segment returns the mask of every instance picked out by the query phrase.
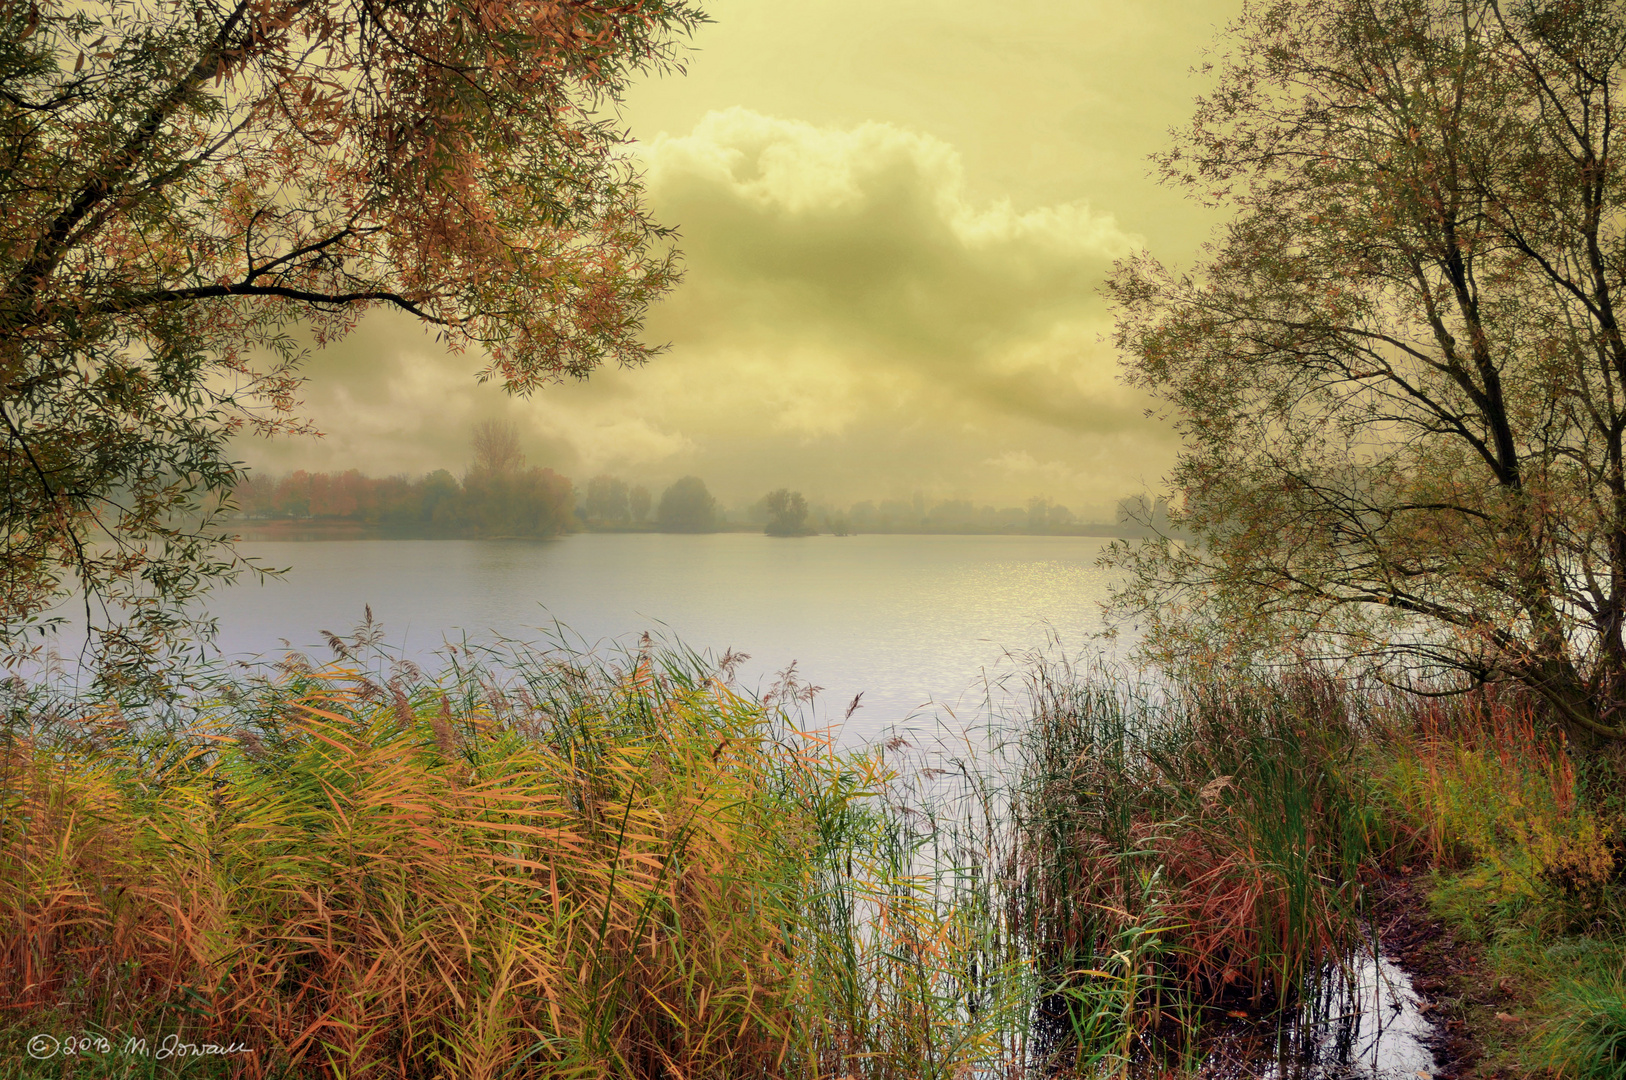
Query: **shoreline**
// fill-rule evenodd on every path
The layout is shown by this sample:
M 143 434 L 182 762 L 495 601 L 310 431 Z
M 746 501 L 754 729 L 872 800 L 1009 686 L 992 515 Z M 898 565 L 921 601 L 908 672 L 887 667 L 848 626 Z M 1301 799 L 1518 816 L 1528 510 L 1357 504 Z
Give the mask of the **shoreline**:
M 1146 531 L 1114 530 L 1100 524 L 1041 531 L 1032 531 L 1000 528 L 855 530 L 838 534 L 825 532 L 786 537 L 768 535 L 757 525 L 729 526 L 703 532 L 665 530 L 654 527 L 584 528 L 546 535 L 480 535 L 456 531 L 435 531 L 377 525 L 338 520 L 231 522 L 235 535 L 244 541 L 409 540 L 548 540 L 577 535 L 656 535 L 689 536 L 729 534 L 760 535 L 772 540 L 841 539 L 856 536 L 975 536 L 1054 537 L 1106 540 L 1153 538 L 1156 534 Z

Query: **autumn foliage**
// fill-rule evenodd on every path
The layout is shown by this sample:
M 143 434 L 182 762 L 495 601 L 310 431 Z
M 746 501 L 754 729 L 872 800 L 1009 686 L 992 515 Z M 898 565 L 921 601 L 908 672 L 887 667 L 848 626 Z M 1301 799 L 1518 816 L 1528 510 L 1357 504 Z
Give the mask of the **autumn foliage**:
M 278 522 L 344 522 L 402 535 L 549 536 L 569 531 L 574 523 L 572 482 L 552 470 L 534 467 L 497 474 L 470 473 L 460 481 L 443 469 L 415 479 L 402 476 L 374 478 L 353 470 L 337 473 L 297 471 L 280 478 L 251 477 L 235 489 L 234 500 L 243 519 L 239 527 Z
M 195 631 L 185 606 L 212 582 L 242 569 L 217 521 L 194 514 L 239 480 L 228 438 L 302 430 L 296 410 L 302 338 L 322 345 L 348 333 L 367 310 L 383 306 L 418 319 L 454 350 L 473 349 L 479 374 L 521 394 L 564 374 L 583 376 L 603 363 L 639 364 L 651 353 L 638 334 L 645 308 L 674 282 L 674 255 L 642 208 L 639 178 L 620 148 L 626 134 L 604 114 L 637 72 L 675 68 L 679 42 L 704 16 L 683 0 L 430 0 L 247 0 L 147 5 L 10 0 L 0 3 L 0 511 L 7 547 L 0 574 L 0 636 L 13 646 L 29 621 L 75 589 L 102 597 L 95 633 L 104 675 L 134 678 Z

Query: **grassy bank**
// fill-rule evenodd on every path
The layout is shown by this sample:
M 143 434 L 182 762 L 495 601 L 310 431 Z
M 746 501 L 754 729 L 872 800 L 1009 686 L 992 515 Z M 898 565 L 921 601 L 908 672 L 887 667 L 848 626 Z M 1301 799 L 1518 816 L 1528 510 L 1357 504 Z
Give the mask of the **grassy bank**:
M 1457 1000 L 1447 1011 L 1485 1044 L 1485 1067 L 1619 1077 L 1625 1032 L 1618 809 L 1605 779 L 1550 742 L 1534 709 L 1506 695 L 1424 700 L 1314 677 L 1140 682 L 1038 662 L 1004 744 L 915 748 L 901 740 L 846 753 L 796 721 L 800 692 L 787 683 L 758 700 L 730 684 L 728 663 L 652 646 L 610 659 L 518 649 L 491 660 L 454 650 L 438 679 L 403 664 L 302 665 L 214 683 L 186 706 L 133 712 L 14 699 L 0 748 L 0 1076 L 943 1077 L 1014 1075 L 1039 1064 L 1066 1076 L 1195 1069 L 1224 1033 L 1270 1031 L 1374 932 L 1369 884 L 1387 868 L 1429 876 L 1436 911 L 1482 943 L 1489 978 L 1515 981 L 1516 1021 Z M 227 1051 L 164 1057 L 163 1046 Z
M 1226 1036 L 1277 1029 L 1282 1011 L 1310 1007 L 1345 957 L 1377 937 L 1384 875 L 1417 874 L 1434 915 L 1483 950 L 1483 964 L 1437 986 L 1430 1005 L 1443 1036 L 1464 1032 L 1476 1074 L 1626 1076 L 1626 893 L 1616 767 L 1605 760 L 1580 760 L 1555 741 L 1535 704 L 1503 691 L 1431 699 L 1314 676 L 1258 679 L 1204 676 L 1151 687 L 1061 667 L 1035 668 L 1015 799 L 1018 845 L 1011 881 L 1045 987 L 1053 1051 L 1077 1071 L 1123 1071 L 1136 1061 L 1189 1070 Z
M 1414 710 L 1383 773 L 1404 820 L 1414 829 L 1430 907 L 1458 938 L 1476 949 L 1481 960 L 1479 976 L 1460 981 L 1447 1005 L 1453 1021 L 1468 1031 L 1486 1054 L 1477 1072 L 1612 1078 L 1626 1076 L 1626 838 L 1618 762 L 1608 756 L 1573 754 L 1545 733 L 1538 709 L 1516 699 L 1489 695 L 1450 707 L 1431 706 Z

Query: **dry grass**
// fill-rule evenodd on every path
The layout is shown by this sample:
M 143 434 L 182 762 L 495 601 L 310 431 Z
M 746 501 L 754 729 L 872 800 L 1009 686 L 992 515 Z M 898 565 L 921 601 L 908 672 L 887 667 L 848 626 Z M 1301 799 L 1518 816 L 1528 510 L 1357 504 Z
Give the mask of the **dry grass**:
M 604 662 L 569 650 L 510 650 L 491 661 L 457 649 L 438 683 L 409 667 L 365 663 L 356 643 L 336 642 L 344 667 L 288 663 L 277 675 L 221 681 L 189 706 L 143 712 L 14 710 L 0 739 L 0 1041 L 35 1032 L 108 1035 L 112 1051 L 0 1066 L 0 1076 L 200 1075 L 317 1077 L 942 1078 L 1023 1074 L 1039 1062 L 1080 1077 L 1195 1066 L 1211 1021 L 1239 1012 L 1258 1018 L 1301 1003 L 1362 935 L 1362 868 L 1397 853 L 1469 868 L 1471 893 L 1580 902 L 1614 878 L 1614 842 L 1567 757 L 1517 703 L 1486 698 L 1450 705 L 1352 689 L 1328 678 L 1137 683 L 1054 664 L 1033 666 L 1027 714 L 1004 771 L 972 749 L 923 756 L 898 742 L 851 754 L 792 721 L 798 690 L 789 680 L 760 701 L 733 689 L 729 664 L 652 646 Z M 155 1045 L 168 1033 L 254 1052 L 164 1067 L 117 1052 L 131 1035 Z
M 618 666 L 529 653 L 510 666 L 506 684 L 482 666 L 460 667 L 446 687 L 335 669 L 234 686 L 180 728 L 133 724 L 113 712 L 40 731 L 13 726 L 0 757 L 0 990 L 14 1030 L 96 1031 L 157 1037 L 181 1029 L 189 1042 L 242 1043 L 256 1052 L 217 1060 L 221 1071 L 251 1075 L 446 1077 L 952 1075 L 986 1050 L 973 1021 L 951 1017 L 963 916 L 885 854 L 886 817 L 866 807 L 887 782 L 876 755 L 838 756 L 820 735 L 798 731 L 778 710 L 738 694 L 693 656 L 645 652 Z M 54 1076 L 91 1064 L 84 1056 L 34 1067 Z

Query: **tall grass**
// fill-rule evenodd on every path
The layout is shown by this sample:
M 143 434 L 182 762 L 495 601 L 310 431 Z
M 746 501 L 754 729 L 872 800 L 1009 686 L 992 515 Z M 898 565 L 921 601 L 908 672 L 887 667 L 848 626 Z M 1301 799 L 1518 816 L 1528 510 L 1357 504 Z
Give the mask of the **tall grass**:
M 1614 832 L 1587 804 L 1571 763 L 1519 704 L 1485 695 L 1452 705 L 1374 691 L 1319 675 L 1139 680 L 1056 662 L 1031 663 L 1021 717 L 993 737 L 926 749 L 899 738 L 851 753 L 797 719 L 804 694 L 790 674 L 760 699 L 733 686 L 732 663 L 650 643 L 604 658 L 579 649 L 451 649 L 441 677 L 367 658 L 363 633 L 326 669 L 294 657 L 274 672 L 213 680 L 199 697 L 142 712 L 18 701 L 0 739 L 0 1043 L 42 1032 L 107 1035 L 113 1050 L 0 1065 L 0 1076 L 164 1075 L 164 1067 L 117 1053 L 129 1037 L 244 1046 L 253 1052 L 182 1064 L 193 1074 L 307 1077 L 943 1078 L 1044 1075 L 1103 1076 L 1198 1067 L 1217 1024 L 1291 1016 L 1366 938 L 1363 878 L 1382 859 L 1424 857 L 1477 872 L 1505 896 L 1592 903 L 1614 875 Z M 1550 1043 L 1614 1076 L 1618 986 L 1593 993 L 1587 1023 L 1553 1031 Z
M 1384 738 L 1384 759 L 1374 770 L 1393 801 L 1395 815 L 1415 837 L 1413 846 L 1433 870 L 1429 902 L 1458 936 L 1481 944 L 1487 977 L 1511 998 L 1503 1007 L 1522 1020 L 1517 1026 L 1491 1020 L 1487 1009 L 1473 1032 L 1484 1045 L 1492 1068 L 1580 1077 L 1626 1077 L 1626 833 L 1621 814 L 1619 761 L 1576 754 L 1555 734 L 1535 701 L 1504 688 L 1493 687 L 1459 699 L 1412 704 Z
M 1379 798 L 1355 761 L 1366 731 L 1360 703 L 1332 679 L 1308 675 L 1265 683 L 1243 679 L 1137 682 L 1060 665 L 1039 665 L 1030 679 L 1030 724 L 1020 738 L 1020 779 L 1014 799 L 1013 915 L 1050 991 L 1043 1003 L 1052 1053 L 1087 1068 L 1124 1068 L 1137 1055 L 1196 1052 L 1195 1035 L 1217 1013 L 1259 1014 L 1291 1004 L 1355 946 L 1360 937 L 1361 866 L 1390 842 Z
M 157 1037 L 183 1029 L 188 1042 L 240 1043 L 254 1050 L 217 1063 L 230 1073 L 326 1076 L 947 1076 L 986 1056 L 985 1020 L 951 1006 L 970 920 L 917 876 L 884 816 L 868 806 L 888 782 L 879 754 L 836 755 L 826 736 L 794 727 L 779 709 L 734 692 L 717 668 L 688 653 L 648 649 L 614 664 L 560 654 L 510 654 L 502 671 L 460 657 L 444 686 L 402 670 L 390 679 L 356 668 L 289 667 L 279 678 L 226 684 L 182 725 L 106 712 L 51 726 L 11 724 L 0 757 L 0 993 L 17 1032 L 44 1028 Z M 83 1059 L 57 1059 L 36 1069 L 70 1073 Z
M 1602 917 L 1608 886 L 1620 870 L 1617 850 L 1620 840 L 1598 798 L 1589 798 L 1582 768 L 1543 721 L 1534 702 L 1505 691 L 1489 690 L 1460 701 L 1423 703 L 1410 710 L 1404 727 L 1392 734 L 1385 781 L 1403 817 L 1412 823 L 1432 862 L 1443 867 L 1465 869 L 1481 902 L 1513 912 L 1530 911 L 1561 930 Z

